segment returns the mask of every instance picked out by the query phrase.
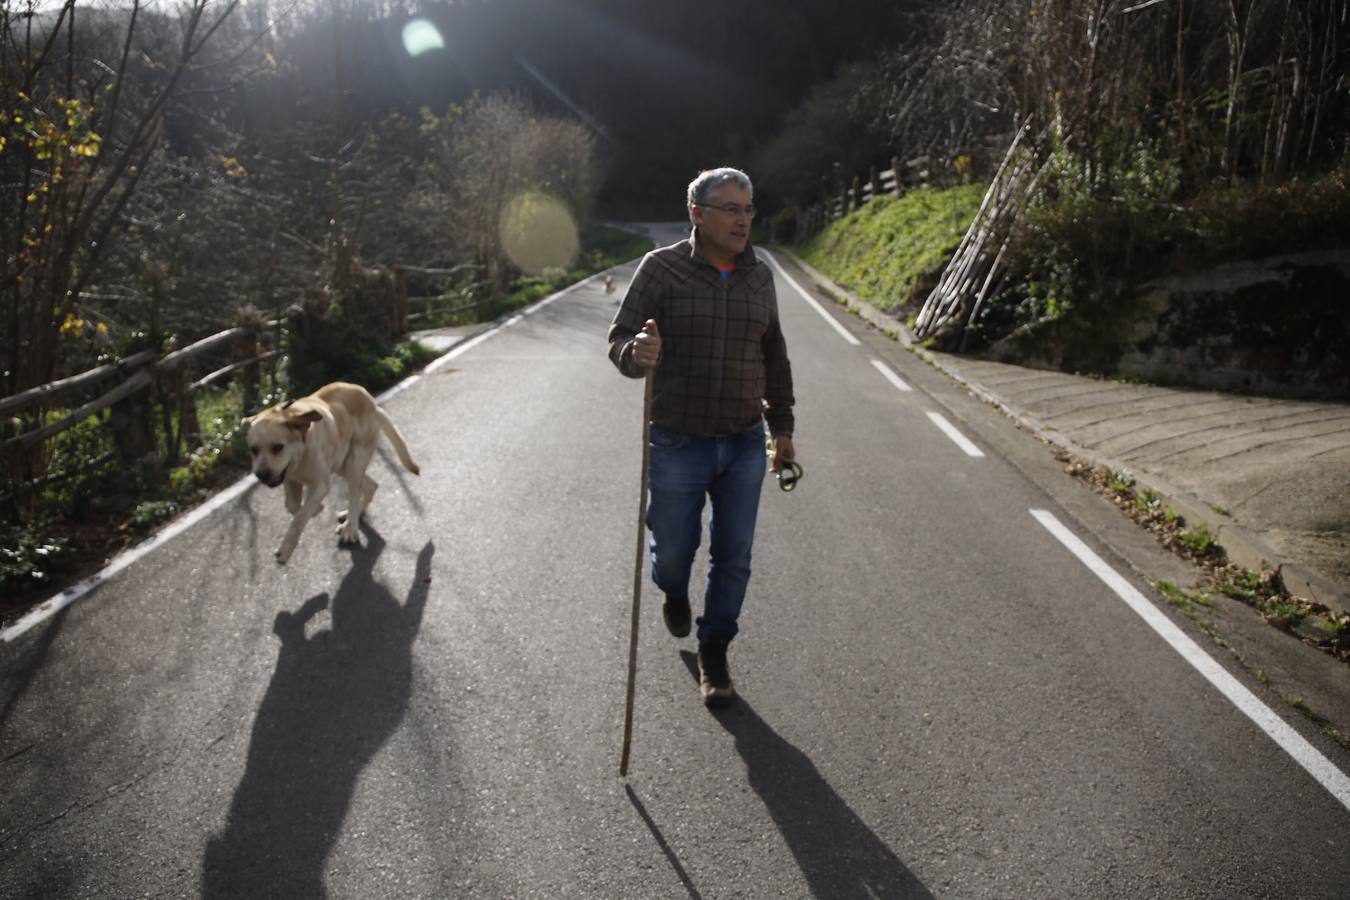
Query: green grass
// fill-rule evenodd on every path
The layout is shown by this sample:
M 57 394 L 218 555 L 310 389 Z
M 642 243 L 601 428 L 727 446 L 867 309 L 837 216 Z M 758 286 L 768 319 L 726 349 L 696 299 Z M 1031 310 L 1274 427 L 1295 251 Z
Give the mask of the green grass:
M 1206 526 L 1203 523 L 1192 529 L 1183 530 L 1177 538 L 1194 553 L 1202 556 L 1211 552 L 1216 546 Z
M 1168 603 L 1175 606 L 1184 608 L 1189 605 L 1189 596 L 1187 592 L 1179 586 L 1172 582 L 1167 580 L 1159 580 L 1155 585 L 1164 595 Z
M 980 183 L 950 188 L 918 188 L 900 197 L 882 196 L 830 225 L 797 251 L 802 258 L 831 279 L 890 313 L 909 303 L 924 299 L 959 243 L 978 208 L 987 186 Z
M 1200 630 L 1214 638 L 1221 646 L 1228 646 L 1217 634 L 1211 622 L 1200 615 L 1195 606 L 1211 609 L 1213 605 L 1209 597 L 1203 592 L 1193 593 L 1168 580 L 1160 580 L 1154 585 L 1164 596 L 1167 602 L 1196 624 Z

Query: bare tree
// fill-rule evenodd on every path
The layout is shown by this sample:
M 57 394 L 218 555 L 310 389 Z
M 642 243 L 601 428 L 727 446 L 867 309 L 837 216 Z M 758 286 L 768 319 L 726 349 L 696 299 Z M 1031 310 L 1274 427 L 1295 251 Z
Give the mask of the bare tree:
M 532 112 L 523 100 L 512 94 L 496 94 L 470 106 L 452 126 L 439 151 L 441 184 L 453 217 L 451 226 L 471 243 L 475 259 L 484 265 L 496 291 L 503 291 L 513 268 L 502 244 L 502 218 L 514 198 L 529 191 L 543 191 L 567 202 L 578 222 L 587 216 L 597 185 L 594 140 L 580 123 L 541 117 Z
M 124 214 L 160 146 L 166 111 L 180 84 L 209 41 L 236 8 L 238 0 L 189 0 L 170 29 L 164 19 L 148 14 L 139 0 L 133 0 L 129 9 L 97 15 L 84 10 L 78 23 L 75 0 L 67 0 L 53 14 L 39 14 L 35 4 L 3 0 L 0 39 L 0 238 L 4 256 L 0 287 L 8 329 L 3 351 L 4 388 L 7 395 L 53 379 L 59 363 L 63 330 L 73 320 L 78 296 L 98 277 L 110 247 L 125 224 Z M 19 461 L 30 474 L 42 466 L 39 458 Z M 98 38 L 115 28 L 121 37 L 115 44 Z

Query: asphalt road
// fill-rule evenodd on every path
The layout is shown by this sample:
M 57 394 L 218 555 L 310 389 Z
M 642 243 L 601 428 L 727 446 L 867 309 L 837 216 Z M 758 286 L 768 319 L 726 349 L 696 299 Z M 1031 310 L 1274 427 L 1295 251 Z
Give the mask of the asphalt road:
M 0 652 L 0 897 L 545 897 L 1342 898 L 1350 894 L 1350 812 L 1345 804 L 1206 679 L 1031 512 L 1047 512 L 1148 599 L 1157 595 L 1125 569 L 1082 511 L 1067 508 L 1032 477 L 1027 439 L 896 345 L 835 313 L 851 344 L 780 276 L 778 289 L 799 398 L 796 446 L 807 477 L 792 495 L 766 484 L 750 592 L 730 662 L 742 700 L 723 714 L 703 709 L 692 670 L 693 640 L 673 641 L 661 626 L 656 591 L 645 590 L 633 758 L 627 782 L 618 777 L 640 454 L 641 383 L 620 377 L 604 356 L 604 334 L 618 297 L 585 283 L 470 345 L 387 401 L 424 473 L 412 478 L 384 447 L 371 472 L 381 484 L 359 550 L 339 550 L 332 534 L 333 501 L 283 569 L 271 557 L 287 523 L 280 492 L 247 490 Z M 1280 710 L 1285 723 L 1344 771 L 1344 752 Z M 928 414 L 939 414 L 984 455 L 970 456 Z M 872 360 L 914 389 L 901 391 Z

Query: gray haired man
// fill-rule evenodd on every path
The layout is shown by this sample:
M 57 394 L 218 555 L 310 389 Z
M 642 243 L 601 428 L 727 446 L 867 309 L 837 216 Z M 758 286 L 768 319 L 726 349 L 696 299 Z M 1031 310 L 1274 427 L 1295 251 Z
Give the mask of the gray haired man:
M 692 563 L 701 541 L 701 514 L 706 499 L 711 501 L 708 578 L 697 632 L 701 692 L 707 706 L 727 706 L 735 697 L 726 651 L 735 634 L 748 582 L 759 499 L 766 468 L 765 425 L 775 438 L 774 471 L 793 458 L 793 393 L 791 368 L 780 324 L 772 273 L 748 244 L 754 214 L 753 187 L 747 174 L 731 167 L 701 172 L 688 187 L 687 204 L 693 227 L 689 238 L 644 256 L 608 331 L 609 357 L 625 376 L 637 378 L 653 371 L 650 486 L 647 510 L 653 580 L 664 593 L 663 617 L 673 636 L 686 637 L 691 629 L 689 585 Z

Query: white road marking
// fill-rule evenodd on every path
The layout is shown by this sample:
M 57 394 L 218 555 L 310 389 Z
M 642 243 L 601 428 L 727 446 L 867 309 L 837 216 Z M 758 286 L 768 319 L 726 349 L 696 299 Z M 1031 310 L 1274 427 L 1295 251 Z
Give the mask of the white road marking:
M 861 342 L 847 330 L 832 316 L 825 310 L 817 300 L 809 295 L 782 267 L 773 256 L 766 251 L 756 248 L 756 252 L 764 255 L 770 262 L 779 275 L 783 277 L 815 311 L 819 313 L 850 345 L 858 346 Z
M 72 604 L 138 560 L 196 524 L 258 483 L 250 473 L 145 542 L 119 555 L 102 569 L 40 604 L 0 633 L 0 642 L 10 642 Z M 586 279 L 543 299 L 525 311 L 456 346 L 424 368 L 423 373 L 430 373 L 535 311 L 594 279 Z M 411 376 L 381 393 L 376 399 L 381 405 L 420 380 L 421 374 Z
M 243 477 L 207 502 L 171 524 L 152 538 L 121 554 L 99 571 L 40 604 L 0 633 L 0 641 L 9 642 L 67 607 L 133 563 L 194 525 L 199 521 L 259 483 L 252 474 Z
M 954 442 L 968 455 L 972 457 L 984 457 L 983 452 L 944 417 L 939 413 L 932 411 L 928 411 L 927 416 Z
M 911 392 L 912 388 L 896 374 L 893 370 L 880 360 L 874 358 L 871 363 L 889 382 L 899 390 L 903 392 Z
M 1055 537 L 1122 599 L 1177 652 L 1348 809 L 1350 809 L 1350 778 L 1278 716 L 1202 649 L 1153 604 L 1108 565 L 1048 511 L 1031 508 L 1030 513 Z

